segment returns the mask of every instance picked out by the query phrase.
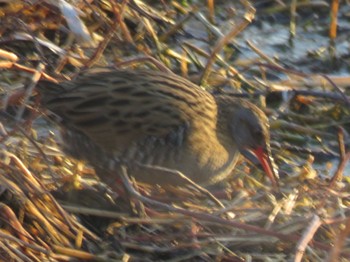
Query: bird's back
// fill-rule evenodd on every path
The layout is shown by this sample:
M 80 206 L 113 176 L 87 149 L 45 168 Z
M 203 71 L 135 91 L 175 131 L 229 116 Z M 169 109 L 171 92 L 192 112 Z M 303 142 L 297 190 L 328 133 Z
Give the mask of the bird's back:
M 42 96 L 42 105 L 61 118 L 66 151 L 76 157 L 87 160 L 94 165 L 106 165 L 106 159 L 117 159 L 131 163 L 136 162 L 144 164 L 153 165 L 179 170 L 195 181 L 200 182 L 209 180 L 223 171 L 232 169 L 235 161 L 235 149 L 233 144 L 232 152 L 228 152 L 217 138 L 217 106 L 215 100 L 209 93 L 185 79 L 172 74 L 148 70 L 138 71 L 107 69 L 98 69 L 85 72 L 72 81 L 55 84 L 44 81 L 39 82 L 38 87 Z M 145 174 L 144 170 L 134 176 L 146 182 L 168 183 L 170 179 L 165 177 Z

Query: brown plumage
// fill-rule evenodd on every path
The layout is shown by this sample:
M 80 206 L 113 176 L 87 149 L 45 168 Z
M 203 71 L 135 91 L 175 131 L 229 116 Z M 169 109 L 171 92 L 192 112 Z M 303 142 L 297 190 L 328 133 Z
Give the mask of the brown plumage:
M 225 95 L 213 95 L 187 80 L 174 74 L 147 70 L 119 70 L 106 68 L 89 70 L 73 80 L 56 84 L 42 80 L 38 84 L 42 105 L 60 118 L 65 151 L 76 158 L 88 161 L 97 171 L 102 180 L 108 183 L 112 180 L 109 176 L 114 165 L 125 162 L 129 168 L 129 173 L 139 181 L 153 184 L 170 185 L 180 185 L 184 182 L 176 176 L 148 167 L 142 167 L 140 165 L 159 166 L 180 171 L 195 182 L 205 185 L 217 182 L 228 176 L 234 168 L 239 151 L 252 150 L 257 154 L 267 174 L 275 185 L 277 177 L 271 163 L 269 144 L 269 129 L 267 117 L 261 110 L 247 101 Z

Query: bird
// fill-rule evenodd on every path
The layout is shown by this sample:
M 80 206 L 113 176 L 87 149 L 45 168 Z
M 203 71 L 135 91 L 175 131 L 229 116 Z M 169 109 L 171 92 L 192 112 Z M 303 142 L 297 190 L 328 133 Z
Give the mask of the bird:
M 56 82 L 41 79 L 37 84 L 41 107 L 53 115 L 60 128 L 63 141 L 63 152 L 77 159 L 85 161 L 95 168 L 97 174 L 104 183 L 111 184 L 117 174 L 113 173 L 117 165 L 127 164 L 129 175 L 135 178 L 137 182 L 163 186 L 183 186 L 185 181 L 167 170 L 175 170 L 199 185 L 207 186 L 215 184 L 227 178 L 233 171 L 240 153 L 249 158 L 254 154 L 274 187 L 278 185 L 278 172 L 271 157 L 269 122 L 264 112 L 248 100 L 225 94 L 213 94 L 188 80 L 171 72 L 147 69 L 121 69 L 105 67 L 85 70 L 73 79 Z

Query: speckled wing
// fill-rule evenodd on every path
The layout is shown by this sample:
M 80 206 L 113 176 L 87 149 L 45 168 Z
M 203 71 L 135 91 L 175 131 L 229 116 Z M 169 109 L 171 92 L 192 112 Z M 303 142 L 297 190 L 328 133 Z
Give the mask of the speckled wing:
M 116 145 L 121 151 L 136 141 L 140 141 L 146 137 L 164 138 L 180 129 L 185 130 L 197 126 L 192 122 L 201 121 L 213 124 L 211 112 L 216 111 L 212 96 L 187 80 L 171 74 L 148 70 L 140 71 L 128 71 L 112 69 L 96 69 L 87 71 L 72 81 L 62 82 L 58 84 L 45 81 L 39 81 L 38 86 L 43 106 L 61 118 L 62 124 L 66 128 L 83 133 L 98 145 L 105 149 L 115 150 Z M 181 139 L 185 139 L 185 133 Z M 208 110 L 212 104 L 213 108 Z

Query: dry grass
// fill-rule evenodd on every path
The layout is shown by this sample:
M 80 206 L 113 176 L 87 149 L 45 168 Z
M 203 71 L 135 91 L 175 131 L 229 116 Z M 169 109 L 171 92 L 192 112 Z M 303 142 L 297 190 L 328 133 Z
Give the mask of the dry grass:
M 350 185 L 348 178 L 342 176 L 349 156 L 346 146 L 348 138 L 349 106 L 348 95 L 341 90 L 349 84 L 349 77 L 331 77 L 314 74 L 306 74 L 285 69 L 279 61 L 271 58 L 252 43 L 248 44 L 257 55 L 256 59 L 232 61 L 232 55 L 240 46 L 234 42 L 236 35 L 247 27 L 255 13 L 249 3 L 231 5 L 222 4 L 203 6 L 183 6 L 176 2 L 152 6 L 131 1 L 77 1 L 76 6 L 81 12 L 80 17 L 68 16 L 69 4 L 62 1 L 60 6 L 50 1 L 21 1 L 0 5 L 0 69 L 0 85 L 3 90 L 1 125 L 0 198 L 1 202 L 0 259 L 10 261 L 71 261 L 71 259 L 101 261 L 253 261 L 345 261 L 350 259 L 350 244 L 348 238 L 350 223 L 348 213 Z M 60 151 L 55 126 L 39 117 L 33 92 L 37 80 L 41 77 L 56 79 L 69 79 L 85 68 L 106 65 L 121 67 L 152 67 L 161 70 L 170 70 L 216 90 L 223 86 L 259 102 L 268 114 L 271 120 L 273 153 L 281 172 L 281 192 L 274 192 L 261 178 L 261 172 L 242 160 L 230 181 L 209 190 L 222 202 L 221 206 L 206 195 L 192 188 L 178 188 L 138 187 L 126 178 L 132 198 L 131 204 L 123 202 L 118 196 L 96 181 L 93 170 L 68 158 Z M 284 79 L 271 80 L 265 72 L 278 72 Z M 331 159 L 341 159 L 334 171 L 329 167 Z M 216 27 L 210 22 L 217 20 L 221 26 Z M 214 12 L 222 14 L 215 18 Z M 288 98 L 281 99 L 281 93 Z

